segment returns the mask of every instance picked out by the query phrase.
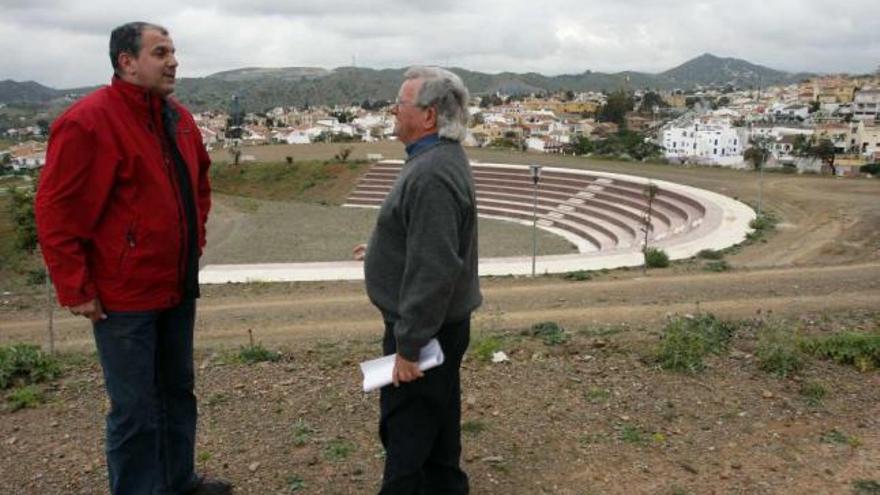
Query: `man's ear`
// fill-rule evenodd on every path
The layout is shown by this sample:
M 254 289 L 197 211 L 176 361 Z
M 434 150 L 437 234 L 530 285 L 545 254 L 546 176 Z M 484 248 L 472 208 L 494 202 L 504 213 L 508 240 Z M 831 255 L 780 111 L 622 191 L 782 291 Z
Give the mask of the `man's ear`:
M 135 70 L 134 67 L 135 58 L 131 53 L 125 52 L 121 52 L 118 56 L 118 64 L 120 73 L 126 75 L 134 75 Z
M 426 109 L 425 118 L 424 124 L 426 129 L 437 128 L 438 124 L 437 119 L 437 111 L 435 106 L 431 106 Z

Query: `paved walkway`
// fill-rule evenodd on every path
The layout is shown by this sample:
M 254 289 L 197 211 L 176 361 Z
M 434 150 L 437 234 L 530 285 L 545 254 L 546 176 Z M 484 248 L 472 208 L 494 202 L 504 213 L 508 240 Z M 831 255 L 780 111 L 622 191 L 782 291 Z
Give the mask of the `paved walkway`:
M 702 250 L 709 249 L 719 250 L 743 242 L 750 231 L 749 224 L 756 216 L 754 211 L 745 204 L 719 194 L 689 186 L 658 180 L 650 180 L 661 188 L 681 193 L 697 200 L 707 208 L 705 217 L 699 220 L 704 226 L 690 234 L 654 242 L 652 246 L 662 248 L 672 260 L 692 257 Z M 204 267 L 200 273 L 200 282 L 204 284 L 219 284 L 231 282 L 271 282 L 345 280 L 363 280 L 363 263 L 354 261 L 279 263 L 259 264 L 211 265 Z M 606 252 L 600 251 L 562 255 L 539 256 L 536 260 L 536 273 L 562 273 L 579 270 L 595 270 L 639 266 L 643 265 L 643 256 L 638 246 Z M 532 259 L 528 256 L 480 259 L 480 275 L 531 275 Z M 592 175 L 646 184 L 650 179 L 634 176 L 590 171 L 585 171 Z

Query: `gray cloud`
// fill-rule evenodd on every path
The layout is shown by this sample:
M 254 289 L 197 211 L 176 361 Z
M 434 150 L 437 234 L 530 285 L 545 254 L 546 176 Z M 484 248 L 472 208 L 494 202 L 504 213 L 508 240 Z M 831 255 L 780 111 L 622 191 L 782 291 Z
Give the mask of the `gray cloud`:
M 191 0 L 182 4 L 168 0 L 129 4 L 108 0 L 0 0 L 0 49 L 5 54 L 0 70 L 0 79 L 33 80 L 58 88 L 104 83 L 111 74 L 105 50 L 110 29 L 128 20 L 148 20 L 169 27 L 181 58 L 181 76 L 203 76 L 213 72 L 248 66 L 316 66 L 328 68 L 351 64 L 379 68 L 424 64 L 448 65 L 489 72 L 578 73 L 588 69 L 602 71 L 639 70 L 653 72 L 666 70 L 704 52 L 736 57 L 783 70 L 827 72 L 870 72 L 880 64 L 880 37 L 877 33 L 880 3 L 873 0 L 850 0 L 844 5 L 817 0 L 664 1 L 632 0 L 614 3 L 597 0 L 561 0 L 545 2 L 437 0 L 382 1 L 308 0 L 293 2 L 278 0 Z

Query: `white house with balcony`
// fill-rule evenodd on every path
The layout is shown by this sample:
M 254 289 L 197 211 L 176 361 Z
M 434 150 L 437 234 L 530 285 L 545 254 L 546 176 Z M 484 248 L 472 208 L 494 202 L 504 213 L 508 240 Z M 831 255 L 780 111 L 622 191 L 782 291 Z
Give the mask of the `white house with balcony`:
M 671 161 L 696 163 L 737 168 L 745 167 L 743 155 L 746 143 L 746 133 L 744 129 L 733 127 L 723 123 L 700 123 L 692 122 L 687 124 L 673 124 L 661 130 L 660 143 L 664 150 L 665 157 Z

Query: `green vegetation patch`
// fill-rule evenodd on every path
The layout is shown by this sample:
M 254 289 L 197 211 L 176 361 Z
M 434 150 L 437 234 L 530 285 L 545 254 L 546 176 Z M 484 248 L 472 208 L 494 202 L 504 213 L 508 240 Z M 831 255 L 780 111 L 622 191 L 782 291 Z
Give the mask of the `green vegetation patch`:
M 551 346 L 563 344 L 568 341 L 569 336 L 565 331 L 558 323 L 552 321 L 548 321 L 535 324 L 531 327 L 530 331 L 532 335 L 541 338 L 545 345 Z
M 644 251 L 645 265 L 650 268 L 663 268 L 668 267 L 670 262 L 668 254 L 664 251 L 662 249 L 649 247 L 648 249 Z
M 805 363 L 804 356 L 799 346 L 799 340 L 795 329 L 780 323 L 772 323 L 764 326 L 760 329 L 756 354 L 759 368 L 780 378 L 784 378 L 802 369 Z
M 346 163 L 318 161 L 299 161 L 291 163 L 268 163 L 248 162 L 237 165 L 223 163 L 214 165 L 210 171 L 212 187 L 215 192 L 238 196 L 270 200 L 314 202 L 325 204 L 342 204 L 360 176 L 368 165 L 361 162 L 352 162 Z
M 7 401 L 10 411 L 15 411 L 27 408 L 34 408 L 38 405 L 44 402 L 44 397 L 40 389 L 33 385 L 26 386 L 14 389 L 7 397 Z
M 0 347 L 0 389 L 5 389 L 15 385 L 27 385 L 54 379 L 61 375 L 61 367 L 57 360 L 53 357 L 44 353 L 38 346 L 26 344 L 16 344 L 9 346 Z
M 862 371 L 868 371 L 880 367 L 880 333 L 865 333 L 847 332 L 840 334 L 803 340 L 800 345 L 804 351 L 815 356 L 830 359 L 840 364 L 851 365 Z
M 662 339 L 656 359 L 662 368 L 669 370 L 691 373 L 695 373 L 704 369 L 703 358 L 710 354 L 720 354 L 727 349 L 736 329 L 734 324 L 720 320 L 710 313 L 702 313 L 694 316 L 678 316 L 671 319 L 663 329 Z

